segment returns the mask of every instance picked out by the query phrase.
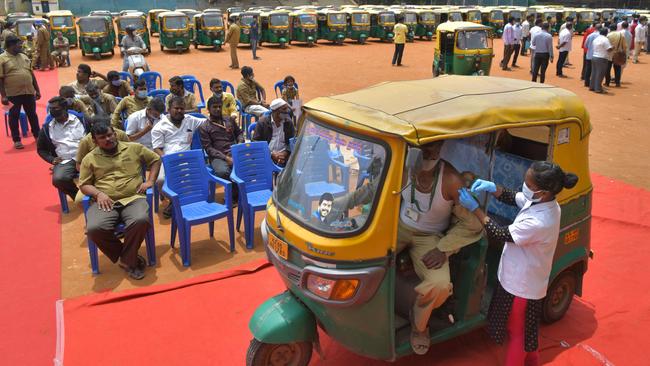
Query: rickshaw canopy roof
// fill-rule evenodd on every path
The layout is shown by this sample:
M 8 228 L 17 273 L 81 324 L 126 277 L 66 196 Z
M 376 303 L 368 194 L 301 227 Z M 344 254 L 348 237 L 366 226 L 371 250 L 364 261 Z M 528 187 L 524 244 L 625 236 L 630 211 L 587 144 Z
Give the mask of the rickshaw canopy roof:
M 148 14 L 152 14 L 157 13 L 168 12 L 172 10 L 166 9 L 152 9 L 148 11 Z
M 67 10 L 54 10 L 56 11 L 52 11 L 46 14 L 47 17 L 58 16 L 73 16 L 73 14 L 71 11 Z
M 461 21 L 463 22 L 445 22 L 438 25 L 437 30 L 444 32 L 452 32 L 460 30 L 488 30 L 492 28 L 481 24 L 470 22 Z
M 304 108 L 309 112 L 326 119 L 343 124 L 349 121 L 383 133 L 399 136 L 411 145 L 418 145 L 449 137 L 460 138 L 501 129 L 541 125 L 575 119 L 580 125 L 582 137 L 587 136 L 591 129 L 587 112 L 581 99 L 573 93 L 554 86 L 507 78 L 476 76 L 447 75 L 432 79 L 391 82 L 386 82 L 350 93 L 317 98 L 306 104 Z
M 175 11 L 166 11 L 168 12 L 163 12 L 158 15 L 158 17 L 170 17 L 174 16 L 179 17 L 186 17 L 190 18 L 184 13 Z

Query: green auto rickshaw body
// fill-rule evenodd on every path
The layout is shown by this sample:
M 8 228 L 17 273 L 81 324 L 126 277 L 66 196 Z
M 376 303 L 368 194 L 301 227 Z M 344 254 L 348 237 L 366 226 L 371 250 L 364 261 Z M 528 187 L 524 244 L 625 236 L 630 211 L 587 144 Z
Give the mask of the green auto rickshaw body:
M 224 43 L 225 37 L 225 30 L 223 16 L 219 11 L 199 14 L 194 16 L 195 30 L 195 38 L 194 42 L 195 48 L 202 46 L 212 47 L 217 50 L 221 49 Z
M 490 27 L 468 22 L 449 22 L 439 25 L 437 29 L 436 46 L 432 68 L 434 76 L 442 74 L 473 75 L 489 75 L 493 56 L 492 41 L 489 35 Z
M 159 14 L 171 11 L 168 9 L 152 9 L 148 11 L 149 24 L 150 34 L 152 36 L 155 34 L 159 34 L 160 30 L 160 26 L 158 16 Z
M 394 37 L 393 31 L 395 23 L 395 14 L 391 11 L 386 10 L 382 9 L 369 9 L 371 26 L 370 27 L 370 37 L 373 38 L 379 39 L 382 41 L 391 41 Z
M 402 24 L 406 25 L 408 29 L 406 37 L 407 42 L 413 42 L 415 35 L 416 29 L 418 25 L 418 18 L 417 14 L 414 10 L 408 9 L 396 9 L 394 10 L 396 17 L 402 16 Z
M 370 35 L 370 15 L 368 11 L 362 9 L 358 9 L 348 8 L 346 10 L 348 18 L 347 31 L 347 38 L 358 42 L 359 43 L 363 44 Z
M 193 38 L 193 33 L 190 27 L 190 21 L 186 14 L 179 12 L 164 12 L 159 14 L 160 30 L 160 46 L 162 51 L 165 48 L 175 50 L 181 52 L 190 48 L 190 44 Z
M 237 14 L 233 12 L 233 16 L 238 16 L 240 23 L 240 37 L 239 44 L 250 44 L 251 25 L 256 18 L 258 27 L 258 33 L 257 38 L 259 42 L 261 35 L 261 29 L 262 31 L 260 12 L 256 11 L 248 11 Z
M 344 11 L 328 10 L 322 10 L 318 12 L 318 39 L 322 39 L 333 42 L 341 45 L 346 37 L 347 21 L 347 15 Z
M 261 13 L 260 22 L 261 35 L 259 39 L 259 44 L 266 43 L 279 44 L 283 49 L 291 39 L 289 34 L 290 20 L 290 12 L 286 10 L 275 10 L 273 11 Z
M 78 43 L 78 33 L 75 24 L 75 18 L 71 11 L 65 10 L 61 10 L 57 11 L 53 11 L 47 14 L 46 17 L 50 22 L 52 36 L 50 41 L 51 45 L 56 36 L 57 32 L 61 32 L 64 38 L 67 38 L 69 43 L 70 47 L 76 47 Z
M 482 9 L 482 24 L 488 26 L 492 27 L 491 35 L 497 38 L 501 38 L 503 33 L 504 23 L 504 18 L 502 10 L 487 8 Z
M 118 44 L 121 44 L 122 38 L 127 35 L 126 29 L 129 25 L 135 28 L 135 34 L 140 36 L 143 40 L 145 44 L 148 51 L 151 52 L 151 47 L 150 36 L 149 31 L 147 25 L 147 19 L 145 13 L 137 13 L 131 12 L 124 15 L 118 16 L 115 22 L 117 26 L 118 40 Z
M 88 16 L 78 18 L 77 24 L 79 28 L 80 47 L 83 55 L 91 54 L 100 59 L 102 54 L 109 53 L 114 54 L 114 48 L 116 44 L 116 36 L 112 18 L 104 16 Z
M 435 34 L 436 23 L 435 20 L 436 19 L 435 14 L 432 10 L 424 9 L 416 10 L 418 22 L 417 26 L 415 30 L 415 36 L 421 39 L 425 38 L 430 41 Z
M 592 24 L 596 20 L 596 15 L 595 11 L 591 10 L 577 10 L 577 21 L 575 24 L 575 32 L 581 34 L 585 32 Z
M 307 43 L 307 44 L 312 45 L 317 42 L 318 36 L 318 25 L 316 12 L 306 10 L 304 11 L 298 11 L 291 14 L 290 26 L 291 24 L 290 33 L 291 41 Z

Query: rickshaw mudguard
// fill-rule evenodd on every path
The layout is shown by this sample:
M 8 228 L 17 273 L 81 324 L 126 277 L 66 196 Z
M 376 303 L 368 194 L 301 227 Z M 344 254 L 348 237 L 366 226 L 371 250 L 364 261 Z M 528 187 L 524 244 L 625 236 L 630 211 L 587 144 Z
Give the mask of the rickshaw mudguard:
M 264 343 L 277 344 L 300 342 L 314 342 L 317 338 L 316 321 L 312 312 L 293 295 L 288 290 L 283 293 L 275 296 L 269 299 L 259 306 L 254 313 L 249 323 L 249 328 L 255 338 L 259 341 Z

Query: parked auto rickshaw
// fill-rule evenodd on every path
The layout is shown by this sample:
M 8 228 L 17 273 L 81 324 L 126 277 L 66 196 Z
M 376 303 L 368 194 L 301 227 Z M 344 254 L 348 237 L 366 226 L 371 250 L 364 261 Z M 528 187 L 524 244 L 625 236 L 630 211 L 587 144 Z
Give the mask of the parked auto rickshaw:
M 197 15 L 201 13 L 200 11 L 193 9 L 176 9 L 175 12 L 179 12 L 185 14 L 188 18 L 190 20 L 189 25 L 191 30 L 194 31 L 195 29 L 195 25 L 193 21 L 195 15 Z
M 449 9 L 448 12 L 447 21 L 456 22 L 464 21 L 463 20 L 462 11 L 459 9 Z
M 35 27 L 36 23 L 44 22 L 49 30 L 49 23 L 47 19 L 35 18 L 21 18 L 14 21 L 16 35 L 24 42 L 29 34 L 33 34 L 32 31 Z
M 158 19 L 158 15 L 161 13 L 168 12 L 171 10 L 165 9 L 151 9 L 148 13 L 149 23 L 150 35 L 152 36 L 155 34 L 159 34 L 160 30 L 159 20 Z
M 260 12 L 254 11 L 247 11 L 239 14 L 233 13 L 232 16 L 237 16 L 240 21 L 240 37 L 239 44 L 250 44 L 250 39 L 251 25 L 256 18 L 258 25 L 258 40 L 260 39 L 261 33 L 261 25 Z
M 94 10 L 89 12 L 89 16 L 98 16 L 109 17 L 112 21 L 113 17 L 113 13 L 107 10 Z
M 418 24 L 417 18 L 417 14 L 414 10 L 406 9 L 400 9 L 394 11 L 397 20 L 401 15 L 402 19 L 402 23 L 407 26 L 408 30 L 406 37 L 407 42 L 413 42 L 415 36 L 415 32 Z
M 160 48 L 162 52 L 165 48 L 177 50 L 178 54 L 190 49 L 190 44 L 193 38 L 193 32 L 190 26 L 190 20 L 184 13 L 178 12 L 164 12 L 159 14 L 160 32 Z
M 436 25 L 434 12 L 432 10 L 424 9 L 417 9 L 415 11 L 417 15 L 418 24 L 415 30 L 415 35 L 421 39 L 425 38 L 430 41 L 431 41 L 435 32 Z
M 443 74 L 472 75 L 489 75 L 493 57 L 492 39 L 489 37 L 491 27 L 469 22 L 447 22 L 438 26 L 436 32 L 436 45 L 432 70 L 434 77 Z
M 394 36 L 393 29 L 396 21 L 395 14 L 391 11 L 380 9 L 369 10 L 370 16 L 371 27 L 370 28 L 370 37 L 379 39 L 382 41 L 391 41 Z
M 15 24 L 16 21 L 20 19 L 31 18 L 33 17 L 29 13 L 23 12 L 16 12 L 14 13 L 10 13 L 6 15 L 5 22 L 8 23 Z
M 580 176 L 576 187 L 561 192 L 556 198 L 562 209 L 561 226 L 547 293 L 542 306 L 543 321 L 550 322 L 560 320 L 568 309 L 575 294 L 580 295 L 590 255 L 590 237 L 592 186 L 589 173 L 588 141 L 591 129 L 588 112 L 580 98 L 567 90 L 516 79 L 451 75 L 433 79 L 384 83 L 351 93 L 312 100 L 304 106 L 300 132 L 288 162 L 277 182 L 260 229 L 266 254 L 288 289 L 261 304 L 250 319 L 249 328 L 253 336 L 247 352 L 246 366 L 270 365 L 277 358 L 287 365 L 308 366 L 314 344 L 319 352 L 318 326 L 332 339 L 354 353 L 374 359 L 394 361 L 411 353 L 409 313 L 416 295 L 414 288 L 419 282 L 405 251 L 398 253 L 396 245 L 404 174 L 415 165 L 407 162 L 408 151 L 434 141 L 445 141 L 443 157 L 459 171 L 469 171 L 480 177 L 514 189 L 521 187 L 525 172 L 533 161 L 544 160 L 556 163 Z M 497 284 L 497 271 L 503 243 L 490 243 L 484 237 L 448 258 L 454 293 L 431 317 L 429 328 L 432 343 L 439 343 L 485 326 L 488 307 Z M 315 209 L 320 198 L 306 195 L 320 186 L 331 187 L 333 199 L 345 205 L 346 195 L 359 188 L 368 192 L 360 207 L 331 209 L 323 221 Z M 503 224 L 512 222 L 517 212 L 489 198 L 480 197 L 481 204 L 492 218 Z M 363 161 L 371 162 L 360 180 L 355 174 L 327 175 L 329 168 L 345 169 L 364 166 Z M 348 165 L 328 157 L 328 151 L 340 151 Z
M 290 14 L 290 41 L 301 42 L 307 43 L 309 46 L 313 46 L 317 42 L 318 36 L 317 16 L 315 12 L 311 11 L 299 11 Z
M 278 44 L 282 48 L 286 48 L 286 44 L 290 41 L 289 32 L 290 23 L 289 22 L 289 12 L 285 10 L 272 10 L 274 11 L 261 13 L 260 18 L 260 26 L 261 36 L 259 39 L 259 46 L 264 42 Z
M 65 10 L 59 10 L 57 11 L 53 11 L 47 14 L 46 17 L 50 22 L 50 24 L 52 35 L 51 40 L 54 39 L 57 32 L 61 32 L 64 38 L 67 38 L 69 43 L 70 47 L 76 47 L 78 42 L 78 35 L 77 30 L 75 24 L 75 18 L 72 12 Z
M 555 34 L 559 32 L 559 29 L 561 25 L 562 16 L 562 12 L 555 9 L 542 9 L 541 13 L 543 21 L 548 22 L 550 27 L 551 34 Z
M 364 44 L 370 33 L 370 15 L 367 10 L 352 8 L 347 8 L 346 10 L 348 18 L 347 27 L 347 38 L 357 41 L 360 44 Z
M 343 44 L 343 42 L 346 37 L 347 19 L 347 15 L 345 12 L 333 10 L 322 10 L 317 13 L 318 19 L 318 38 L 330 41 L 339 44 Z
M 478 24 L 482 24 L 482 18 L 481 11 L 478 9 L 461 9 L 461 12 L 463 17 L 463 21 L 472 22 Z
M 243 12 L 245 10 L 241 7 L 230 7 L 226 9 L 226 19 L 228 19 L 234 14 L 238 14 Z
M 594 10 L 579 10 L 577 13 L 577 19 L 575 23 L 574 29 L 577 33 L 581 34 L 585 32 L 592 24 L 595 20 L 596 16 Z
M 101 59 L 102 54 L 109 53 L 114 56 L 114 49 L 116 42 L 115 32 L 111 18 L 103 16 L 87 16 L 78 18 L 77 24 L 79 28 L 80 48 L 83 56 L 89 55 L 93 55 L 97 60 Z
M 482 24 L 487 26 L 492 27 L 491 36 L 495 37 L 500 38 L 503 32 L 504 24 L 504 18 L 502 10 L 495 9 L 491 9 L 487 8 L 487 9 L 482 10 Z
M 147 26 L 147 19 L 145 13 L 140 13 L 131 12 L 117 17 L 116 21 L 118 33 L 118 44 L 120 44 L 123 37 L 127 35 L 126 29 L 129 25 L 135 28 L 135 34 L 139 35 L 143 40 L 149 53 L 151 53 L 151 45 L 149 33 Z
M 217 12 L 212 12 L 206 13 L 199 14 L 194 17 L 195 27 L 195 36 L 194 45 L 196 49 L 199 46 L 204 46 L 213 47 L 215 51 L 219 51 L 224 43 L 225 37 L 225 30 L 222 13 Z

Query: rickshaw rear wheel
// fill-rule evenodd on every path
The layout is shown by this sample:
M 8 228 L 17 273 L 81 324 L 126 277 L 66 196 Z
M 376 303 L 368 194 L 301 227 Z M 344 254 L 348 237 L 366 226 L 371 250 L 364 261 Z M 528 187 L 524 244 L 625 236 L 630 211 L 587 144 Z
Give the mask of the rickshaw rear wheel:
M 299 366 L 307 366 L 311 358 L 313 347 L 312 343 L 308 342 L 300 342 L 284 344 L 271 344 L 260 342 L 254 338 L 250 342 L 247 353 L 246 362 L 246 366 L 274 366 L 278 365 Z
M 198 42 L 195 42 L 194 44 L 194 48 L 197 49 L 198 49 Z
M 577 281 L 575 273 L 569 269 L 558 275 L 548 288 L 547 295 L 543 300 L 542 319 L 545 323 L 549 324 L 560 320 L 566 313 L 571 303 L 574 296 L 577 284 Z

